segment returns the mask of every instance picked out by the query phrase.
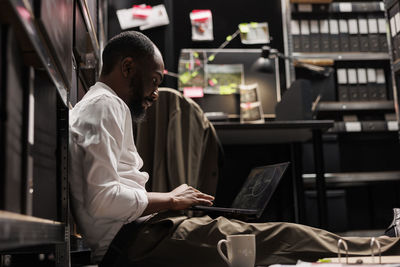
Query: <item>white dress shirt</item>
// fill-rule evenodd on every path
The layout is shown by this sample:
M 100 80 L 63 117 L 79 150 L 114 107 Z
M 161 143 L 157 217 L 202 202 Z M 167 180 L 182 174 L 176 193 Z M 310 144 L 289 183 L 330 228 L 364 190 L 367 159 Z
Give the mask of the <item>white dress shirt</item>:
M 100 261 L 106 252 L 110 243 L 122 226 L 139 218 L 147 206 L 148 202 L 145 187 L 148 177 L 148 173 L 139 171 L 144 164 L 137 151 L 133 140 L 131 113 L 128 107 L 116 94 L 112 89 L 103 83 L 97 82 L 76 105 L 70 112 L 70 168 L 69 175 L 72 208 L 75 220 L 81 233 L 91 248 L 94 261 Z

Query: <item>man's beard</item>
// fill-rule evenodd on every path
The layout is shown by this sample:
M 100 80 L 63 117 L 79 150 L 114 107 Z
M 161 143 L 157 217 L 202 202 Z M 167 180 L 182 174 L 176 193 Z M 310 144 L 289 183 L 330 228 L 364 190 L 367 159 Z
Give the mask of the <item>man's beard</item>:
M 135 123 L 139 123 L 143 121 L 146 115 L 146 110 L 143 106 L 144 98 L 143 92 L 143 88 L 142 84 L 138 78 L 135 78 L 131 80 L 130 87 L 132 91 L 132 96 L 129 105 L 128 105 L 130 110 L 132 119 Z
M 143 121 L 146 115 L 146 110 L 142 105 L 142 101 L 137 99 L 133 99 L 130 104 L 129 107 L 131 114 L 132 119 L 135 123 L 139 123 Z

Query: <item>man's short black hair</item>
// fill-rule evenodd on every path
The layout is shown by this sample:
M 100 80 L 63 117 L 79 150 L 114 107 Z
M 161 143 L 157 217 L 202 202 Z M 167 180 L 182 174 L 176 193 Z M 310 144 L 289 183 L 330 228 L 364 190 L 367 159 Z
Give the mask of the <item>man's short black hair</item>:
M 102 71 L 102 75 L 106 75 L 110 73 L 113 69 L 117 62 L 122 59 L 127 57 L 131 57 L 135 60 L 139 60 L 149 56 L 154 56 L 155 51 L 153 42 L 149 38 L 143 34 L 139 32 L 133 31 L 127 31 L 119 34 L 110 39 L 106 45 L 103 51 L 102 56 L 103 64 Z

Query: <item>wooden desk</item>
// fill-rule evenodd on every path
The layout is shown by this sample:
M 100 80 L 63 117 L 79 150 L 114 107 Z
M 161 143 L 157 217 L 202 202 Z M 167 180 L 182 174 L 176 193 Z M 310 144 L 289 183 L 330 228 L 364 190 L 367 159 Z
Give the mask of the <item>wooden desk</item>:
M 316 177 L 316 183 L 318 206 L 319 224 L 321 228 L 326 228 L 327 224 L 327 208 L 324 169 L 322 133 L 333 126 L 334 121 L 330 120 L 308 120 L 306 121 L 268 121 L 262 124 L 242 124 L 238 122 L 212 122 L 215 128 L 222 144 L 224 145 L 245 144 L 291 144 L 292 147 L 291 152 L 293 176 L 293 187 L 295 214 L 295 221 L 298 223 L 304 223 L 305 206 L 304 201 L 304 191 L 303 186 L 300 155 L 296 151 L 296 144 L 302 143 L 311 140 L 313 141 L 314 162 Z

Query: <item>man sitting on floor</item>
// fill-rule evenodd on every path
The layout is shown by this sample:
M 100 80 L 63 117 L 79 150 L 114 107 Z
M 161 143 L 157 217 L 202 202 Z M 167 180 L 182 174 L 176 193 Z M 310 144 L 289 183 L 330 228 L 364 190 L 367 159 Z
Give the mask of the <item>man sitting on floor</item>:
M 213 219 L 207 216 L 191 218 L 170 212 L 186 209 L 194 205 L 212 205 L 213 197 L 184 184 L 170 192 L 162 193 L 148 192 L 144 189 L 149 174 L 140 171 L 143 162 L 137 152 L 134 142 L 132 128 L 132 120 L 137 121 L 143 118 L 146 110 L 158 98 L 158 87 L 163 78 L 164 65 L 160 51 L 148 38 L 139 32 L 130 31 L 121 33 L 110 40 L 103 51 L 103 67 L 99 81 L 92 87 L 70 113 L 70 177 L 72 208 L 78 226 L 83 236 L 92 249 L 94 261 L 101 262 L 103 266 L 220 266 L 224 264 L 217 251 L 216 246 L 219 240 L 230 234 L 251 233 L 256 234 L 257 252 L 256 264 L 268 265 L 274 263 L 294 263 L 298 260 L 314 261 L 323 257 L 335 256 L 338 236 L 323 230 L 290 223 L 255 223 L 251 224 L 236 220 L 229 220 L 223 217 Z M 356 255 L 368 255 L 370 248 L 369 238 L 344 238 L 348 243 L 350 253 Z M 383 253 L 389 254 L 400 254 L 400 243 L 398 238 L 378 237 Z

